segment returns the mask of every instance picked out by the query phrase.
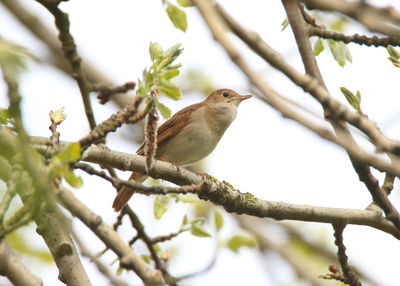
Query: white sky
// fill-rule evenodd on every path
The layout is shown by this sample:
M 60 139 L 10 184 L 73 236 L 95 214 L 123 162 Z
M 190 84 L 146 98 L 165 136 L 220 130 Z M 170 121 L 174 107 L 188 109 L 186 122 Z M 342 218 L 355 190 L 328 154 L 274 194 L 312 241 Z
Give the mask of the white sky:
M 345 153 L 337 147 L 323 141 L 297 124 L 282 118 L 279 114 L 254 97 L 242 104 L 237 118 L 207 162 L 207 172 L 219 179 L 228 181 L 243 192 L 250 192 L 259 198 L 293 203 L 335 207 L 364 208 L 372 201 L 368 192 L 359 181 Z M 160 1 L 127 1 L 86 0 L 63 3 L 61 8 L 70 14 L 71 30 L 77 44 L 80 55 L 95 65 L 118 84 L 138 79 L 144 67 L 149 65 L 148 46 L 150 41 L 158 42 L 165 48 L 179 42 L 186 49 L 178 61 L 183 64 L 182 73 L 193 68 L 205 70 L 218 86 L 231 88 L 248 95 L 247 81 L 222 50 L 211 38 L 195 9 L 186 9 L 189 25 L 187 33 L 174 29 L 163 9 Z M 371 119 L 376 120 L 384 133 L 397 139 L 400 131 L 400 102 L 397 83 L 400 73 L 386 60 L 387 54 L 384 48 L 370 48 L 349 44 L 354 62 L 341 69 L 326 50 L 317 59 L 331 94 L 344 102 L 338 86 L 344 86 L 353 91 L 360 90 L 362 95 L 362 109 Z M 30 70 L 22 77 L 21 88 L 25 123 L 30 135 L 49 136 L 48 112 L 64 106 L 69 118 L 59 128 L 62 140 L 72 141 L 81 138 L 88 130 L 77 86 L 73 81 L 51 67 L 32 64 Z M 344 235 L 350 261 L 366 271 L 384 286 L 398 285 L 397 269 L 400 250 L 400 243 L 385 233 L 365 227 L 348 226 Z M 290 30 L 280 31 L 285 14 L 280 1 L 225 1 L 219 2 L 245 26 L 256 31 L 272 46 L 280 52 L 299 70 L 304 70 Z M 215 268 L 205 275 L 189 281 L 184 285 L 245 285 L 252 276 L 252 285 L 278 285 L 264 271 L 266 267 L 280 273 L 279 282 L 288 285 L 294 279 L 289 270 L 265 263 L 252 251 L 242 250 L 239 255 L 222 250 Z M 179 251 L 181 259 L 172 263 L 171 273 L 182 274 L 205 267 L 212 256 L 215 242 L 210 239 L 191 239 L 188 233 L 176 240 L 184 245 Z M 97 179 L 85 180 L 85 187 L 74 192 L 79 198 L 109 223 L 113 223 L 116 215 L 110 207 L 114 194 L 111 187 Z M 164 234 L 178 229 L 186 206 L 181 205 L 167 212 L 162 221 L 153 221 L 151 200 L 137 195 L 132 205 L 137 210 L 151 235 Z M 320 114 L 320 107 L 311 97 L 291 85 L 285 77 L 274 71 L 257 57 L 250 54 L 248 58 L 253 68 L 265 76 L 266 80 L 281 93 L 304 104 Z M 0 35 L 27 47 L 35 54 L 42 57 L 48 55 L 45 49 L 0 6 Z M 63 285 L 57 279 L 57 270 L 35 266 L 38 275 L 45 280 L 45 285 Z M 112 134 L 109 141 L 111 149 L 133 153 L 138 147 L 119 139 L 119 134 Z M 189 96 L 178 102 L 163 100 L 174 111 L 201 99 L 197 96 Z M 52 18 L 37 2 L 24 0 L 24 4 L 52 24 Z M 105 120 L 113 110 L 95 103 L 94 108 L 97 121 Z M 332 248 L 333 238 L 330 226 L 311 223 L 306 225 L 310 231 L 325 229 Z M 90 234 L 77 224 L 93 251 L 101 250 L 101 243 L 95 242 Z M 108 285 L 92 266 L 88 266 L 93 285 Z M 4 85 L 0 82 L 0 107 L 7 107 Z M 397 185 L 391 197 L 395 205 L 400 208 Z M 229 235 L 236 225 L 229 220 L 223 234 Z M 365 32 L 358 27 L 349 26 L 348 33 Z M 129 241 L 132 232 L 126 227 L 122 232 Z M 397 1 L 375 1 L 381 4 L 388 3 L 399 6 Z M 109 264 L 115 256 L 109 255 L 103 260 Z M 132 275 L 124 275 L 128 281 L 132 281 Z M 38 245 L 44 244 L 38 239 Z

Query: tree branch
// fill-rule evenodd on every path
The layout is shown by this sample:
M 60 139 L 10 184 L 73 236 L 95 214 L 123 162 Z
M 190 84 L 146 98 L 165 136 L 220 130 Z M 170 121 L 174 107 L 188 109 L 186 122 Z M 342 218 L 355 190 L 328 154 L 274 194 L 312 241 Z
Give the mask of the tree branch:
M 152 270 L 146 262 L 139 256 L 124 242 L 122 240 L 113 228 L 102 222 L 101 217 L 94 213 L 77 199 L 70 191 L 60 186 L 58 194 L 58 197 L 61 201 L 64 207 L 74 216 L 78 217 L 87 227 L 93 231 L 96 235 L 107 247 L 115 252 L 119 258 L 122 267 L 133 270 L 143 281 L 145 285 L 153 286 L 158 285 L 164 285 L 161 272 L 157 270 Z
M 392 7 L 382 8 L 371 5 L 363 1 L 357 1 L 337 0 L 333 1 L 329 0 L 302 0 L 306 5 L 308 9 L 317 9 L 327 11 L 333 11 L 341 13 L 353 19 L 362 24 L 372 32 L 376 32 L 400 39 L 400 31 L 399 27 L 400 23 L 400 13 Z
M 0 241 L 0 275 L 6 276 L 10 281 L 14 285 L 37 286 L 43 286 L 41 279 L 33 275 L 26 266 L 22 263 L 20 258 L 9 248 L 5 241 Z
M 47 46 L 54 57 L 53 65 L 60 70 L 70 76 L 71 74 L 71 67 L 63 55 L 60 49 L 58 40 L 52 32 L 42 21 L 43 20 L 35 15 L 17 0 L 1 0 L 1 2 L 20 23 L 35 36 L 40 41 L 46 46 Z M 115 84 L 110 79 L 100 72 L 98 68 L 95 67 L 85 60 L 82 64 L 83 75 L 84 73 L 90 82 L 95 83 L 100 83 L 111 86 Z M 132 97 L 125 94 L 119 94 L 116 96 L 112 97 L 113 101 L 121 108 L 127 105 L 132 99 Z
M 374 122 L 364 116 L 352 111 L 347 107 L 329 95 L 325 88 L 319 84 L 317 80 L 307 74 L 303 74 L 291 67 L 279 53 L 274 50 L 255 33 L 248 30 L 239 25 L 235 20 L 226 13 L 220 5 L 214 5 L 225 22 L 239 38 L 243 40 L 246 44 L 272 66 L 282 72 L 296 84 L 312 95 L 315 99 L 319 101 L 324 108 L 328 109 L 332 117 L 344 120 L 348 122 L 365 133 L 377 147 L 380 150 L 392 153 L 398 156 L 400 155 L 400 141 L 391 139 L 383 135 Z M 220 42 L 232 59 L 258 88 L 263 91 L 262 85 L 259 80 L 254 79 L 255 74 L 249 71 L 249 67 L 242 63 L 238 63 L 238 53 L 236 50 L 232 51 L 230 46 L 223 32 L 218 30 L 215 26 L 220 22 L 214 13 L 207 1 L 203 1 L 201 10 L 208 12 L 203 16 L 213 33 L 215 38 Z M 282 112 L 280 108 L 274 106 L 278 110 Z M 198 1 L 193 2 L 198 3 Z
M 225 208 L 228 212 L 232 212 L 240 214 L 246 214 L 259 217 L 267 217 L 279 220 L 288 220 L 307 221 L 329 223 L 341 223 L 370 226 L 388 233 L 399 239 L 400 239 L 400 233 L 392 223 L 374 211 L 336 208 L 330 208 L 292 204 L 272 201 L 260 200 L 248 193 L 242 193 L 232 187 L 228 183 L 220 182 L 215 179 L 208 178 L 197 193 L 199 198 L 210 201 Z M 145 158 L 142 156 L 129 154 L 110 150 L 106 148 L 92 145 L 83 154 L 82 160 L 123 170 L 135 171 L 141 173 L 145 173 Z M 172 164 L 165 162 L 156 160 L 152 169 L 149 174 L 154 178 L 161 178 L 179 185 L 201 184 L 204 178 L 183 168 L 178 169 Z M 34 141 L 43 142 L 46 140 L 40 139 Z
M 335 240 L 335 244 L 338 248 L 338 252 L 337 253 L 339 262 L 340 262 L 344 277 L 346 281 L 342 281 L 352 286 L 361 286 L 361 284 L 356 275 L 348 263 L 348 258 L 346 254 L 346 248 L 343 242 L 343 233 L 345 226 L 344 224 L 333 224 Z
M 300 9 L 298 0 L 283 0 L 284 7 L 285 7 L 292 30 L 295 36 L 298 47 L 300 53 L 307 73 L 316 78 L 324 87 L 322 76 L 320 72 L 313 53 L 310 42 L 308 38 L 308 33 Z M 365 184 L 373 199 L 382 209 L 385 213 L 388 219 L 391 220 L 400 230 L 400 215 L 380 187 L 377 179 L 372 174 L 368 165 L 354 157 L 348 151 L 348 154 L 354 168 L 358 175 L 360 180 Z M 342 121 L 337 121 L 335 117 L 330 117 L 331 110 L 327 108 L 327 106 L 323 105 L 324 110 L 327 117 L 333 119 L 330 121 L 338 137 L 345 137 L 353 146 L 357 144 L 353 138 L 346 125 Z M 326 91 L 327 95 L 331 98 L 328 92 Z
M 72 70 L 72 74 L 73 78 L 77 81 L 81 94 L 85 110 L 85 113 L 91 129 L 92 131 L 96 126 L 96 124 L 92 108 L 89 94 L 91 90 L 90 85 L 85 76 L 81 68 L 81 59 L 78 55 L 75 43 L 73 38 L 69 31 L 70 24 L 68 15 L 60 10 L 57 2 L 45 0 L 36 0 L 41 4 L 48 9 L 50 13 L 54 16 L 56 25 L 59 31 L 59 38 L 62 45 L 62 49 L 66 58 L 69 62 L 71 66 Z
M 346 43 L 352 43 L 369 46 L 382 47 L 386 47 L 390 45 L 395 46 L 400 46 L 400 39 L 392 37 L 380 37 L 374 36 L 370 37 L 363 35 L 356 34 L 352 35 L 347 35 L 333 31 L 322 29 L 318 27 L 311 26 L 308 28 L 310 36 L 316 36 L 325 39 L 331 39 L 336 41 L 340 41 Z

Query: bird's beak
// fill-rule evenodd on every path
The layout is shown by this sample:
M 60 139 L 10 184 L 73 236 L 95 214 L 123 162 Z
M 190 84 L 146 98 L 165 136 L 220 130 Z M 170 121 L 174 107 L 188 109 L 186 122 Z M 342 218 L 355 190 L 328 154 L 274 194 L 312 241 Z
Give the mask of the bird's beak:
M 248 99 L 252 97 L 252 95 L 240 95 L 234 98 L 237 100 L 242 101 Z

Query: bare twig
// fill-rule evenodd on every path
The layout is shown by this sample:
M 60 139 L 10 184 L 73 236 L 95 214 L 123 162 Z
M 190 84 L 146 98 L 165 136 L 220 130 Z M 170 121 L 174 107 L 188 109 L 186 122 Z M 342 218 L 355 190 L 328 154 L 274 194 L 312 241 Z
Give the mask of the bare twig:
M 220 5 L 215 5 L 219 13 L 231 30 L 255 51 L 260 56 L 274 67 L 285 74 L 296 84 L 302 88 L 320 102 L 323 107 L 329 110 L 331 116 L 340 119 L 345 120 L 365 133 L 379 149 L 398 155 L 400 155 L 400 141 L 396 141 L 384 136 L 375 123 L 364 116 L 352 111 L 344 105 L 329 95 L 326 89 L 314 78 L 303 74 L 291 67 L 279 53 L 274 50 L 255 33 L 248 30 L 239 25 Z M 255 82 L 255 74 L 248 71 L 249 67 L 238 61 L 243 61 L 238 54 L 238 52 L 232 50 L 232 45 L 229 44 L 227 39 L 220 40 L 223 36 L 223 31 L 219 32 L 217 28 L 213 28 L 213 32 L 219 34 L 216 38 L 224 47 L 233 60 L 259 89 L 261 85 L 259 81 Z M 202 5 L 212 14 L 204 16 L 210 25 L 215 25 L 213 18 L 213 13 L 206 0 Z M 283 112 L 279 108 L 274 106 L 278 111 Z
M 328 30 L 310 26 L 309 31 L 310 36 L 317 36 L 321 38 L 327 39 L 331 39 L 336 41 L 340 41 L 346 43 L 352 43 L 364 45 L 369 46 L 382 47 L 386 47 L 390 45 L 395 46 L 400 46 L 400 38 L 388 37 L 380 37 L 374 36 L 370 37 L 363 35 L 356 34 L 352 35 L 347 35 L 333 31 Z
M 335 240 L 335 244 L 338 248 L 338 252 L 337 253 L 339 262 L 340 262 L 343 273 L 346 280 L 347 281 L 342 281 L 352 286 L 361 286 L 361 283 L 356 275 L 348 263 L 348 258 L 346 254 L 346 248 L 343 242 L 343 233 L 345 226 L 344 224 L 333 224 Z
M 60 10 L 58 6 L 58 2 L 46 0 L 37 0 L 37 2 L 41 3 L 44 7 L 48 9 L 50 13 L 54 16 L 56 25 L 59 31 L 59 38 L 62 45 L 62 49 L 66 58 L 69 62 L 71 66 L 72 70 L 72 75 L 76 80 L 78 84 L 81 94 L 85 110 L 85 113 L 89 123 L 91 129 L 93 130 L 96 126 L 96 124 L 93 112 L 89 95 L 91 90 L 90 85 L 85 76 L 81 68 L 81 59 L 78 55 L 75 43 L 73 38 L 69 31 L 69 19 L 68 15 Z
M 284 7 L 285 7 L 292 30 L 295 36 L 298 47 L 300 53 L 307 73 L 315 77 L 324 87 L 323 79 L 315 59 L 308 36 L 306 26 L 300 11 L 297 0 L 283 0 Z M 348 154 L 354 168 L 358 175 L 360 180 L 365 184 L 373 199 L 382 209 L 385 213 L 388 219 L 391 220 L 400 230 L 400 215 L 396 209 L 381 189 L 377 180 L 372 174 L 368 165 L 356 158 L 348 151 Z M 347 139 L 349 143 L 356 146 L 356 143 L 346 125 L 342 122 L 337 120 L 336 116 L 332 112 L 326 105 L 322 104 L 327 118 L 332 119 L 330 121 L 338 137 L 343 137 Z M 327 90 L 325 91 L 328 98 L 331 98 Z
M 176 237 L 183 232 L 182 231 L 178 231 L 165 235 L 163 235 L 152 238 L 152 243 L 154 244 L 163 242 L 171 240 L 175 237 Z
M 302 0 L 306 5 L 308 9 L 318 9 L 328 11 L 333 11 L 341 13 L 353 19 L 362 24 L 371 31 L 381 33 L 396 38 L 400 38 L 400 31 L 399 27 L 400 23 L 400 13 L 392 7 L 383 8 L 371 5 L 364 1 L 356 1 L 338 0 L 334 1 L 328 0 Z
M 156 268 L 160 270 L 163 274 L 164 278 L 168 285 L 176 285 L 176 278 L 172 277 L 169 273 L 163 262 L 160 258 L 156 252 L 153 241 L 147 234 L 144 226 L 141 222 L 139 218 L 136 214 L 132 209 L 128 207 L 123 207 L 122 212 L 127 214 L 130 219 L 132 226 L 136 229 L 137 233 L 137 237 L 141 239 L 146 245 L 154 262 L 155 262 Z
M 38 17 L 23 5 L 21 4 L 19 0 L 1 0 L 1 2 L 20 22 L 23 26 L 41 41 L 44 45 L 48 47 L 54 58 L 49 61 L 52 61 L 54 66 L 71 77 L 71 66 L 65 58 L 60 49 L 59 42 L 55 34 L 43 23 L 42 18 Z M 106 84 L 111 86 L 114 85 L 112 81 L 100 72 L 98 68 L 92 65 L 86 60 L 82 64 L 83 73 L 87 76 L 90 82 Z M 115 96 L 111 99 L 121 108 L 127 105 L 132 99 L 132 97 L 125 94 L 120 94 L 119 96 Z
M 135 88 L 136 84 L 135 82 L 128 82 L 120 86 L 111 87 L 103 85 L 92 85 L 92 90 L 96 92 L 98 92 L 97 98 L 98 98 L 101 104 L 103 104 L 107 103 L 112 95 L 117 94 L 125 93 L 130 90 L 132 90 Z
M 376 47 L 380 46 L 387 47 L 388 45 L 399 46 L 400 44 L 400 39 L 393 37 L 379 37 L 375 36 L 369 37 L 370 36 L 356 34 L 352 35 L 345 35 L 341 33 L 336 32 L 327 30 L 325 26 L 317 24 L 315 18 L 310 15 L 305 9 L 304 5 L 301 3 L 299 3 L 299 7 L 301 12 L 304 19 L 310 26 L 308 29 L 310 36 L 317 36 L 321 38 L 344 42 L 345 43 L 354 43 L 369 46 L 374 46 Z
M 88 135 L 81 139 L 79 141 L 84 149 L 88 147 L 91 144 L 99 141 L 103 139 L 108 133 L 113 132 L 118 128 L 124 123 L 128 121 L 131 123 L 134 116 L 138 111 L 138 107 L 142 100 L 141 96 L 136 96 L 133 101 L 126 106 L 123 110 L 118 112 L 107 119 L 94 128 Z M 137 120 L 138 120 L 144 117 L 141 113 Z
M 125 181 L 114 177 L 110 177 L 105 174 L 105 172 L 96 170 L 91 166 L 87 164 L 81 163 L 75 163 L 74 166 L 88 173 L 88 174 L 95 175 L 107 180 L 111 183 L 117 188 L 124 186 L 131 187 L 129 188 L 135 189 L 136 192 L 145 195 L 155 195 L 178 194 L 196 193 L 201 188 L 203 183 L 186 185 L 178 188 L 163 186 L 146 186 L 140 183 L 136 183 L 131 181 Z M 115 226 L 116 227 L 120 226 L 118 220 Z M 122 219 L 123 214 L 121 214 L 118 218 Z

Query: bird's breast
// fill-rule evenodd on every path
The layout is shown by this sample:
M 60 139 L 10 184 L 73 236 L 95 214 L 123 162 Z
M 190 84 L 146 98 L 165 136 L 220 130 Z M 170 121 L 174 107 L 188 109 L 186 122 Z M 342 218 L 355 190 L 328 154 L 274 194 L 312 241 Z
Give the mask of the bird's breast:
M 218 143 L 226 129 L 222 130 L 209 118 L 210 115 L 205 108 L 193 112 L 190 119 L 185 127 L 176 135 L 160 146 L 159 145 L 158 154 L 166 160 L 172 162 L 182 165 L 188 165 L 196 162 L 208 156 L 214 149 Z

